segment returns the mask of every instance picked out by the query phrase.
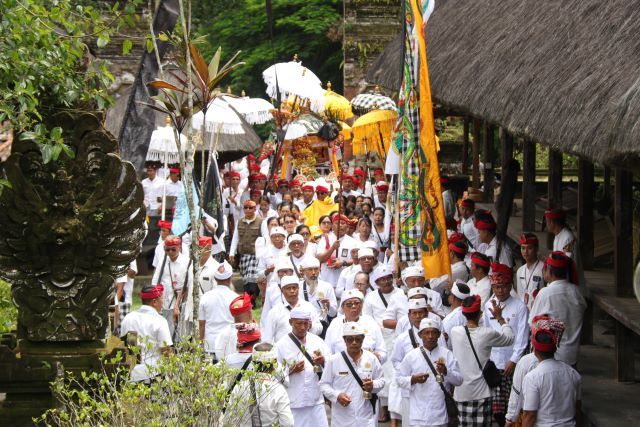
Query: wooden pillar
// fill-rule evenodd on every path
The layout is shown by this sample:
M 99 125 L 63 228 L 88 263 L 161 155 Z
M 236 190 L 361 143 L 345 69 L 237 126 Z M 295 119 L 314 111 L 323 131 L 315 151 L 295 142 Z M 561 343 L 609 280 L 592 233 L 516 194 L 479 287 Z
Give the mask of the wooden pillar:
M 634 358 L 635 350 L 634 346 L 635 340 L 635 334 L 623 324 L 616 320 L 615 350 L 616 356 L 616 376 L 617 380 L 622 382 L 631 381 L 635 381 L 635 371 Z
M 549 148 L 548 173 L 548 199 L 547 208 L 549 209 L 562 207 L 562 153 L 553 149 Z M 547 247 L 551 250 L 553 247 L 554 234 L 548 232 L 547 239 Z
M 632 237 L 633 227 L 632 222 L 633 218 L 632 197 L 632 173 L 616 167 L 615 175 L 614 214 L 615 238 L 614 261 L 616 290 L 619 297 L 633 297 L 633 241 Z
M 469 136 L 470 120 L 466 115 L 463 120 L 463 137 L 462 160 L 462 174 L 468 174 L 469 158 Z
M 502 146 L 501 157 L 501 172 L 503 180 L 504 178 L 504 174 L 506 170 L 509 159 L 510 161 L 513 157 L 514 145 L 514 140 L 513 135 L 503 128 L 501 128 L 500 132 L 501 148 Z
M 483 152 L 484 174 L 484 202 L 490 203 L 494 203 L 494 195 L 495 169 L 494 171 L 495 163 L 494 136 L 496 127 L 486 122 L 484 124 L 484 139 Z
M 593 344 L 594 310 L 594 305 L 591 299 L 586 300 L 587 305 L 583 315 L 583 322 L 581 331 L 580 342 L 581 345 L 588 345 Z
M 606 166 L 605 166 L 603 172 L 603 197 L 607 200 L 612 200 L 611 193 L 611 168 Z
M 580 251 L 580 257 L 583 269 L 589 269 L 593 266 L 594 244 L 594 217 L 593 213 L 594 209 L 594 165 L 590 161 L 580 158 L 578 166 L 578 182 L 577 231 L 578 247 Z
M 480 179 L 479 160 L 481 137 L 481 122 L 477 119 L 473 119 L 473 131 L 472 154 L 472 187 L 476 189 L 480 189 Z
M 522 167 L 523 173 L 522 196 L 522 227 L 523 231 L 531 232 L 535 231 L 535 206 L 536 194 L 535 190 L 536 170 L 536 143 L 528 139 L 523 139 L 523 163 Z

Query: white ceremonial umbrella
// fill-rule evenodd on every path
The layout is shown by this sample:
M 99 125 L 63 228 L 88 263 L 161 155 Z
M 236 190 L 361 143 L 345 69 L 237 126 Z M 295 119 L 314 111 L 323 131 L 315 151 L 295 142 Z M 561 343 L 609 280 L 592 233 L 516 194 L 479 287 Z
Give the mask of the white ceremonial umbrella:
M 222 99 L 230 105 L 251 125 L 262 124 L 274 119 L 273 115 L 270 112 L 276 108 L 271 103 L 261 98 L 252 98 L 245 96 L 238 97 L 230 95 L 223 95 Z
M 291 96 L 297 97 L 311 102 L 313 111 L 322 111 L 324 108 L 324 91 L 321 86 L 321 81 L 312 71 L 305 67 L 304 68 L 300 62 L 292 61 L 291 62 L 275 64 L 266 69 L 263 73 L 263 79 L 267 86 L 266 93 L 272 98 L 277 99 L 279 90 L 281 101 Z

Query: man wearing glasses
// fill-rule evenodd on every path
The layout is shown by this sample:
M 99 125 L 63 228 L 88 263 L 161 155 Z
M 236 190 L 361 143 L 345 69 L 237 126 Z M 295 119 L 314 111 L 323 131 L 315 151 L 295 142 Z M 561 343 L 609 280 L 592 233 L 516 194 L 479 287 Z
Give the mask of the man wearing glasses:
M 189 301 L 192 301 L 192 273 L 189 267 L 190 263 L 188 256 L 181 253 L 182 242 L 180 236 L 170 235 L 165 238 L 164 243 L 165 256 L 159 267 L 155 271 L 151 283 L 154 285 L 162 284 L 164 289 L 161 314 L 167 320 L 172 336 L 180 316 L 180 307 L 183 297 L 183 289 L 186 285 L 189 293 L 187 303 L 187 309 Z M 185 312 L 185 317 L 189 314 Z
M 243 204 L 244 216 L 236 224 L 230 248 L 230 253 L 229 262 L 234 265 L 237 257 L 240 272 L 245 282 L 244 289 L 254 300 L 259 294 L 259 289 L 256 278 L 258 267 L 258 260 L 255 253 L 255 242 L 260 237 L 262 220 L 256 213 L 257 204 L 250 200 L 246 200 Z
M 493 295 L 485 305 L 485 309 L 483 315 L 484 325 L 497 331 L 501 331 L 502 327 L 498 322 L 489 309 L 496 304 L 502 306 L 502 318 L 510 325 L 515 337 L 513 344 L 509 346 L 492 348 L 490 358 L 502 374 L 502 380 L 500 385 L 492 390 L 492 413 L 494 418 L 499 426 L 504 426 L 507 407 L 513 379 L 513 375 L 516 365 L 527 349 L 529 338 L 528 311 L 523 301 L 510 295 L 512 287 L 512 269 L 507 265 L 492 263 L 490 278 Z

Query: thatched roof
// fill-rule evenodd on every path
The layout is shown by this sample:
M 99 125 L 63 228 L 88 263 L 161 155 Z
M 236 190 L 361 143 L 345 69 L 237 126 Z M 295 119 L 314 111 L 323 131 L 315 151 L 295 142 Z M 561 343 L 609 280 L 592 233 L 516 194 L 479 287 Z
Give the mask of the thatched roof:
M 563 151 L 583 156 L 597 162 L 637 168 L 640 157 L 640 26 L 640 9 L 638 1 L 618 0 L 570 0 L 540 3 L 526 0 L 492 0 L 460 1 L 444 0 L 436 3 L 436 8 L 427 25 L 427 38 L 429 69 L 433 96 L 438 103 L 500 125 L 517 135 L 525 136 Z M 366 77 L 383 86 L 396 85 L 398 79 L 399 39 L 394 47 L 390 45 Z

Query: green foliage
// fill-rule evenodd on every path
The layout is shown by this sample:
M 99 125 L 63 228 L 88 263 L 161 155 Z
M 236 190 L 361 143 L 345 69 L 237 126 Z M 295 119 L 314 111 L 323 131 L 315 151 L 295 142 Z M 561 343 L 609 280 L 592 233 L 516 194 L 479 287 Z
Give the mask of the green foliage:
M 13 331 L 16 328 L 17 310 L 11 299 L 11 285 L 1 280 L 0 281 L 0 333 Z
M 244 389 L 242 381 L 231 396 L 227 394 L 228 387 L 238 371 L 221 363 L 213 365 L 205 356 L 200 344 L 183 343 L 179 347 L 178 352 L 161 358 L 160 363 L 153 371 L 157 376 L 155 381 L 150 384 L 128 382 L 129 370 L 122 366 L 115 368 L 124 359 L 120 356 L 102 362 L 105 367 L 103 372 L 83 373 L 78 377 L 68 373 L 56 379 L 52 384 L 53 393 L 61 404 L 58 408 L 49 410 L 37 421 L 40 425 L 61 427 L 92 426 L 131 426 L 136 427 L 159 426 L 203 426 L 218 427 L 242 424 L 249 419 L 251 400 L 247 394 L 237 393 Z M 248 370 L 243 377 L 243 381 L 251 381 L 261 374 Z M 256 398 L 263 399 L 270 390 L 264 389 Z
M 104 47 L 121 26 L 132 21 L 131 16 L 140 0 L 125 2 L 124 10 L 116 3 L 112 4 L 109 10 L 102 10 L 79 0 L 0 0 L 0 78 L 0 122 L 8 119 L 17 133 L 31 129 L 53 112 L 61 108 L 80 107 L 95 109 L 105 109 L 112 101 L 107 92 L 107 87 L 114 79 L 104 62 L 89 58 L 89 45 L 93 40 L 96 46 Z M 131 49 L 128 42 L 122 51 Z
M 273 2 L 274 32 L 273 49 L 270 42 L 265 3 L 261 0 L 203 0 L 201 7 L 194 10 L 194 20 L 197 24 L 197 33 L 207 36 L 209 46 L 221 46 L 224 52 L 242 51 L 240 58 L 247 64 L 232 74 L 229 83 L 236 94 L 245 89 L 247 95 L 255 97 L 265 97 L 265 85 L 262 79 L 262 72 L 275 62 L 283 62 L 292 60 L 294 54 L 325 83 L 331 80 L 334 90 L 342 92 L 342 33 L 341 29 L 342 15 L 342 2 L 337 0 L 282 0 Z M 214 48 L 203 48 L 206 56 L 212 56 Z

